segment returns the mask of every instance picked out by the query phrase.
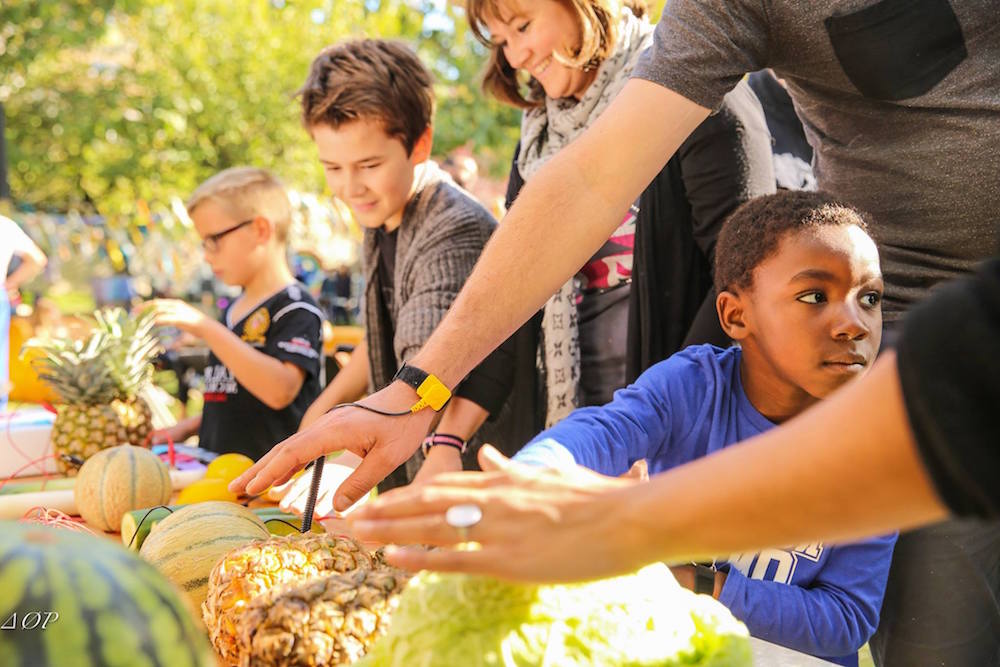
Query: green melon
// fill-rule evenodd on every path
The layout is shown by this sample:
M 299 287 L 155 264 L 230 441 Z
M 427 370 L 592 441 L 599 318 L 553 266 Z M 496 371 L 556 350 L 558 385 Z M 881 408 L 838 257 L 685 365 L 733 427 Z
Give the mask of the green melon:
M 188 505 L 172 505 L 129 511 L 122 517 L 120 532 L 122 543 L 132 551 L 138 551 L 153 528 L 161 521 L 174 512 Z M 301 531 L 302 517 L 285 512 L 277 507 L 264 507 L 251 509 L 266 525 L 270 534 L 281 536 Z M 326 531 L 320 522 L 313 522 L 312 532 L 322 533 Z
M 102 537 L 29 523 L 0 521 L 0 627 L 0 665 L 7 667 L 68 667 L 96 665 L 115 665 L 121 667 L 207 667 L 215 665 L 214 655 L 199 625 L 191 615 L 178 592 L 159 572 L 120 546 Z
M 142 544 L 139 554 L 158 569 L 187 595 L 195 610 L 199 610 L 206 596 L 209 576 L 216 562 L 233 549 L 256 539 L 266 539 L 271 536 L 264 522 L 248 508 L 234 503 L 222 501 L 208 501 L 185 506 L 159 521 Z
M 123 515 L 131 510 L 163 504 L 169 501 L 172 491 L 168 466 L 149 450 L 128 444 L 103 450 L 87 459 L 79 471 L 74 488 L 74 498 L 79 512 L 90 527 L 105 531 L 118 531 Z

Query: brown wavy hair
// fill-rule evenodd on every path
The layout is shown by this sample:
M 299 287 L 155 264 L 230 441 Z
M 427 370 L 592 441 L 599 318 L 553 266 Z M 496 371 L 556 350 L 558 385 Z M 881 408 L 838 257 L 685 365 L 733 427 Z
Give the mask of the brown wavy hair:
M 379 39 L 356 39 L 342 42 L 325 49 L 313 60 L 306 82 L 297 93 L 301 102 L 303 122 L 307 129 L 320 125 L 327 125 L 336 129 L 342 124 L 357 120 L 379 120 L 389 136 L 399 138 L 410 155 L 416 142 L 432 123 L 435 103 L 432 76 L 412 49 L 399 41 Z
M 587 69 L 595 68 L 612 53 L 617 42 L 618 20 L 622 8 L 628 8 L 637 19 L 648 15 L 649 7 L 647 0 L 554 0 L 563 4 L 578 18 L 581 29 L 581 42 L 576 53 L 564 54 L 553 54 L 557 61 L 566 66 Z M 500 4 L 511 0 L 466 0 L 464 4 L 470 29 L 479 41 L 492 50 L 482 77 L 482 86 L 484 91 L 502 102 L 520 108 L 531 108 L 541 106 L 544 99 L 544 92 L 540 84 L 532 78 L 525 82 L 519 81 L 516 70 L 505 58 L 502 48 L 498 48 L 492 41 L 485 24 L 488 18 L 499 18 Z M 530 2 L 533 0 L 513 0 L 513 2 Z

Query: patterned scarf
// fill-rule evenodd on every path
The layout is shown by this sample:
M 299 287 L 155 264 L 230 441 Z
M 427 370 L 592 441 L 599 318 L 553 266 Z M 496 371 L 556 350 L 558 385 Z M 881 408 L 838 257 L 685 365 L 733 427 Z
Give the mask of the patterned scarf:
M 579 101 L 572 98 L 552 99 L 546 97 L 544 106 L 527 110 L 522 117 L 520 152 L 517 157 L 517 167 L 526 182 L 555 154 L 585 131 L 607 107 L 625 85 L 642 52 L 652 44 L 653 26 L 645 19 L 639 20 L 627 9 L 623 9 L 618 42 L 612 55 L 602 62 L 593 81 Z M 575 279 L 571 279 L 545 304 L 542 325 L 543 340 L 539 352 L 539 363 L 544 372 L 546 384 L 546 428 L 550 427 L 569 414 L 578 404 L 580 369 L 580 354 Z

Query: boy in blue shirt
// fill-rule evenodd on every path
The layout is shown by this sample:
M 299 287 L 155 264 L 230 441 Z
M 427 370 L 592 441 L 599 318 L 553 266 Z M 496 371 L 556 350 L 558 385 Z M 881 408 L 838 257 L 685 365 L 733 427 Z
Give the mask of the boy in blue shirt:
M 752 200 L 737 209 L 725 224 L 717 241 L 715 276 L 718 315 L 725 332 L 740 345 L 724 350 L 710 345 L 692 346 L 647 370 L 634 384 L 615 393 L 613 401 L 602 408 L 583 408 L 539 436 L 514 458 L 520 462 L 556 467 L 578 464 L 608 475 L 623 475 L 635 461 L 646 459 L 652 475 L 743 441 L 791 418 L 870 368 L 880 346 L 882 322 L 880 304 L 883 286 L 877 249 L 859 212 L 819 192 L 782 192 Z M 809 544 L 751 554 L 735 554 L 716 568 L 713 594 L 746 624 L 752 635 L 844 665 L 858 665 L 857 652 L 877 627 L 895 535 L 844 545 Z M 683 567 L 677 572 L 679 581 L 694 578 Z

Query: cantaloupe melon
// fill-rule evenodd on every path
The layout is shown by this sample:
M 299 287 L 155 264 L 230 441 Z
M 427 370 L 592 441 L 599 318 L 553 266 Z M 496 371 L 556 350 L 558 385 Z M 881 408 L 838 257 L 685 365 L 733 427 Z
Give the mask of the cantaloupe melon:
M 124 667 L 214 667 L 216 662 L 198 621 L 191 615 L 179 593 L 160 573 L 137 557 L 103 537 L 58 528 L 0 520 L 0 665 L 7 667 L 67 667 L 73 665 L 118 665 Z
M 120 532 L 123 545 L 133 551 L 138 551 L 153 528 L 169 515 L 187 505 L 171 505 L 130 511 L 122 517 Z M 253 513 L 265 523 L 270 534 L 282 536 L 301 531 L 302 517 L 285 512 L 277 507 L 252 508 Z M 322 533 L 326 531 L 320 522 L 313 522 L 312 532 Z
M 183 507 L 157 523 L 143 543 L 139 552 L 142 557 L 152 564 L 185 593 L 196 611 L 200 609 L 206 595 L 209 575 L 217 561 L 233 549 L 256 539 L 265 539 L 270 537 L 267 527 L 261 519 L 249 509 L 235 503 L 219 501 L 209 501 Z
M 163 504 L 169 501 L 172 489 L 168 466 L 149 450 L 128 445 L 124 445 L 103 450 L 86 460 L 79 471 L 74 489 L 74 496 L 78 511 L 90 527 L 105 531 L 118 530 L 123 515 L 131 510 Z

